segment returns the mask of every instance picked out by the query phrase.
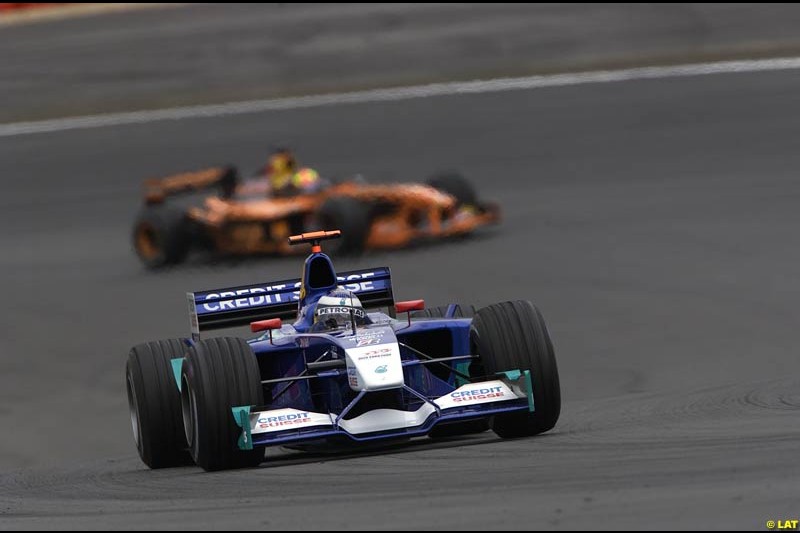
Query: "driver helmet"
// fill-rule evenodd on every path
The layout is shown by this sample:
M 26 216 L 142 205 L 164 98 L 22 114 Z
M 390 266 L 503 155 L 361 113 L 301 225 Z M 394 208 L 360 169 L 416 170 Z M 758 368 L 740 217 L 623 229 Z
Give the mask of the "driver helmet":
M 321 187 L 322 183 L 318 173 L 313 169 L 307 167 L 303 167 L 294 174 L 291 179 L 291 185 L 299 192 L 308 193 L 317 192 Z
M 283 148 L 278 148 L 273 152 L 269 158 L 266 170 L 266 174 L 273 189 L 279 190 L 291 185 L 291 181 L 297 169 L 297 164 L 293 155 L 289 149 Z
M 367 315 L 359 299 L 353 292 L 340 288 L 336 288 L 320 298 L 314 312 L 314 329 L 332 330 L 352 327 L 352 322 L 355 321 L 356 326 L 362 326 L 368 323 Z

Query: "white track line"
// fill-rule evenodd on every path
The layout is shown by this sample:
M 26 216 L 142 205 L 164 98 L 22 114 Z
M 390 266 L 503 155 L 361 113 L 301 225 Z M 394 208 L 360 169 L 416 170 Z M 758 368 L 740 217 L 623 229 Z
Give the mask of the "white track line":
M 800 57 L 774 59 L 731 61 L 673 66 L 636 68 L 610 71 L 597 71 L 578 73 L 495 79 L 480 81 L 454 82 L 299 97 L 235 102 L 213 105 L 204 105 L 74 117 L 37 121 L 0 124 L 0 137 L 155 122 L 159 121 L 209 117 L 215 117 L 283 110 L 385 101 L 397 101 L 418 98 L 463 94 L 471 94 L 612 82 L 732 73 L 788 70 L 800 68 Z

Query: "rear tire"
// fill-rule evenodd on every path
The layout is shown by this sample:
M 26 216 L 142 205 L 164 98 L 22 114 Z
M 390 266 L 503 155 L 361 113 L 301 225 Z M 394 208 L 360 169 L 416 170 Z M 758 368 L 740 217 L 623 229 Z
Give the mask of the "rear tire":
M 241 430 L 234 421 L 232 407 L 263 404 L 263 392 L 258 364 L 252 349 L 242 338 L 221 337 L 200 341 L 192 347 L 184 360 L 181 375 L 181 407 L 186 438 L 192 457 L 198 465 L 207 471 L 256 466 L 264 459 L 264 448 L 244 451 L 239 449 L 237 443 Z
M 357 254 L 363 251 L 370 229 L 369 206 L 354 198 L 343 196 L 332 196 L 326 200 L 317 213 L 316 222 L 318 230 L 328 230 L 339 229 L 342 233 L 340 238 L 327 242 L 326 249 L 328 253 L 344 255 L 351 254 Z
M 477 193 L 471 183 L 464 178 L 461 174 L 454 172 L 447 172 L 431 177 L 427 182 L 427 184 L 441 191 L 454 197 L 457 202 L 457 207 L 464 205 L 478 205 Z
M 170 339 L 139 344 L 130 351 L 126 367 L 126 386 L 134 438 L 141 460 L 152 469 L 179 466 L 191 463 L 184 434 L 179 391 L 174 376 L 170 359 L 182 357 L 188 348 L 182 340 Z
M 157 268 L 179 263 L 185 260 L 190 248 L 190 237 L 188 229 L 188 222 L 183 211 L 173 206 L 161 204 L 162 205 L 147 205 L 138 216 L 134 225 L 133 234 L 133 243 L 135 251 L 144 264 L 149 268 Z
M 559 417 L 561 402 L 559 377 L 552 343 L 542 315 L 532 303 L 527 301 L 513 301 L 491 305 L 479 310 L 473 320 L 470 334 L 474 352 L 480 356 L 479 363 L 486 375 L 492 376 L 501 371 L 520 370 L 530 370 L 532 381 L 535 412 L 515 412 L 497 415 L 493 419 L 491 425 L 496 434 L 503 438 L 511 438 L 535 435 L 553 429 Z

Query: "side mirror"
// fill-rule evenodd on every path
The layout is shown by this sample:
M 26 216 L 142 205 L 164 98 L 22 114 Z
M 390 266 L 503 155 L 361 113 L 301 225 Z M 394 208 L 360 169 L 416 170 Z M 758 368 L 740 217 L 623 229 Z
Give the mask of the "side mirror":
M 276 329 L 280 329 L 282 326 L 282 320 L 278 318 L 264 320 L 251 322 L 250 325 L 251 331 L 255 333 L 261 331 L 268 330 L 269 331 L 270 343 L 272 343 L 272 330 Z
M 425 304 L 424 300 L 414 300 L 398 302 L 395 303 L 395 309 L 397 313 L 401 313 L 408 312 L 408 325 L 411 326 L 411 321 L 410 312 L 417 310 L 425 310 Z

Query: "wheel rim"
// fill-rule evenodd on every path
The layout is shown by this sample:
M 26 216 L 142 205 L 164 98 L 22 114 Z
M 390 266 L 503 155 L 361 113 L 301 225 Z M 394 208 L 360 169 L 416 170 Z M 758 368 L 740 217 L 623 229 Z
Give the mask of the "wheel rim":
M 133 385 L 131 374 L 128 374 L 127 379 L 127 392 L 131 424 L 135 442 L 137 449 L 141 449 L 141 439 L 138 406 L 135 389 Z
M 182 375 L 182 381 L 181 406 L 184 429 L 184 431 L 188 446 L 192 449 L 194 448 L 197 416 L 196 400 L 196 396 L 193 389 L 189 384 L 185 375 Z
M 147 260 L 152 260 L 157 258 L 161 252 L 155 229 L 150 224 L 142 223 L 137 228 L 135 238 L 136 249 L 143 258 Z

